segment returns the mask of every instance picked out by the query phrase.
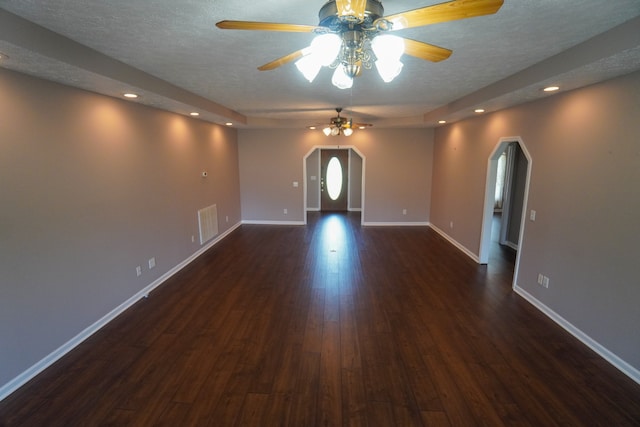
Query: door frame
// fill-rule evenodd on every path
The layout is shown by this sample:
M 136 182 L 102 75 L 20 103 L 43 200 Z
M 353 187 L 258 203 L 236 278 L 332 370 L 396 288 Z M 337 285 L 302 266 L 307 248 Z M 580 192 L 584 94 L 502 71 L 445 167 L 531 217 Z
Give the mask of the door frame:
M 358 148 L 352 145 L 315 145 L 304 155 L 302 160 L 303 170 L 303 206 L 304 218 L 303 223 L 307 225 L 307 213 L 310 209 L 307 209 L 307 194 L 308 190 L 307 175 L 307 158 L 317 150 L 327 150 L 331 149 L 352 150 L 362 159 L 361 182 L 361 225 L 364 225 L 365 211 L 365 198 L 366 190 L 365 186 L 366 168 L 366 157 Z M 350 185 L 349 185 L 347 198 L 348 197 L 347 205 L 349 210 L 350 204 Z M 351 170 L 351 155 L 349 155 L 349 170 Z M 319 178 L 316 182 L 319 188 L 320 183 Z M 318 160 L 320 163 L 320 155 L 318 155 Z
M 480 243 L 479 254 L 479 264 L 488 264 L 491 241 L 491 232 L 495 199 L 495 190 L 496 184 L 498 159 L 502 153 L 510 143 L 516 142 L 520 147 L 527 160 L 527 169 L 520 229 L 516 257 L 513 280 L 513 287 L 517 283 L 517 279 L 521 254 L 521 248 L 523 244 L 524 232 L 526 225 L 528 199 L 531 173 L 532 169 L 532 158 L 521 137 L 517 136 L 513 137 L 501 137 L 489 156 L 487 163 L 487 171 Z
M 350 211 L 351 199 L 350 201 L 351 191 L 351 163 L 352 151 L 349 149 L 323 149 L 319 151 L 319 177 L 320 187 L 319 208 L 321 212 L 346 212 Z M 337 158 L 341 169 L 341 181 L 340 193 L 335 201 L 329 196 L 327 174 L 329 164 L 332 158 Z M 325 190 L 323 192 L 323 181 Z M 332 205 L 330 209 L 329 205 Z

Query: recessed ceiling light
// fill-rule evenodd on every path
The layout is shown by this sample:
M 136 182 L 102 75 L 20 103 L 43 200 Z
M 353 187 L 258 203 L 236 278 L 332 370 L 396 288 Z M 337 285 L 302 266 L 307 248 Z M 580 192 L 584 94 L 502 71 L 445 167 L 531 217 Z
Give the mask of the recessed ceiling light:
M 366 126 L 359 126 L 359 129 L 362 130 L 366 129 Z
M 483 113 L 486 111 L 483 109 L 479 109 L 481 108 L 473 110 L 476 112 L 474 113 Z
M 196 117 L 200 115 L 198 112 L 190 112 L 189 115 L 192 116 Z
M 556 91 L 560 89 L 558 86 L 548 86 L 543 89 L 544 92 L 552 92 Z
M 446 120 L 439 120 L 438 122 L 439 124 L 443 124 L 447 123 Z
M 123 95 L 125 98 L 134 99 L 138 98 L 140 96 L 134 93 L 124 93 Z
M 224 124 L 227 126 L 231 126 L 234 124 L 232 122 L 228 122 Z
M 313 130 L 317 129 L 316 128 L 315 126 L 309 126 L 308 129 Z

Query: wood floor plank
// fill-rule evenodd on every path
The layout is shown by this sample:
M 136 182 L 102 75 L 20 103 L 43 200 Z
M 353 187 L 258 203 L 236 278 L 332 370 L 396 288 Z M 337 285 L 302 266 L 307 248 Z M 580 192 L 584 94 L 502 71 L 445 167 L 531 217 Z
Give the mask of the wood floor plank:
M 461 425 L 473 425 L 477 423 L 469 407 L 471 403 L 467 401 L 463 392 L 459 389 L 458 384 L 445 363 L 436 356 L 426 356 L 426 362 L 431 374 L 435 381 L 437 390 L 443 405 L 444 409 L 448 416 L 451 423 L 456 426 Z
M 317 414 L 320 374 L 320 353 L 303 352 L 300 370 L 297 375 L 298 381 L 294 397 L 292 403 L 290 423 L 291 426 L 311 426 L 316 425 L 316 418 Z
M 429 227 L 361 227 L 359 213 L 310 213 L 307 226 L 273 226 L 243 225 L 57 362 L 0 403 L 0 426 L 144 426 L 148 425 L 213 426 L 457 426 L 476 425 L 541 426 L 640 425 L 640 385 L 634 383 L 512 291 L 514 252 L 496 245 L 492 248 L 488 267 L 476 264 Z
M 320 376 L 318 402 L 318 417 L 315 425 L 332 426 L 342 426 L 342 371 L 340 365 L 340 345 L 339 326 L 337 321 L 330 320 L 324 322 L 322 343 L 320 357 Z
M 446 412 L 442 411 L 423 411 L 422 414 L 423 423 L 425 426 L 436 427 L 452 427 L 447 416 Z
M 257 426 L 264 421 L 264 413 L 270 396 L 266 394 L 248 393 L 245 397 L 239 419 L 237 425 L 244 427 Z

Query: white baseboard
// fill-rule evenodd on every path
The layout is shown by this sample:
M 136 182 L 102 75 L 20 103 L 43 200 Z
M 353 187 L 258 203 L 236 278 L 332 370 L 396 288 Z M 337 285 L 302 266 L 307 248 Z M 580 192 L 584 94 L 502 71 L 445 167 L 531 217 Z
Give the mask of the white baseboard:
M 321 208 L 317 207 L 309 207 L 311 208 L 306 208 L 306 211 L 309 212 L 321 212 Z M 360 212 L 363 210 L 360 208 L 348 208 L 348 211 L 351 212 Z
M 560 326 L 579 340 L 619 370 L 640 385 L 640 371 L 626 362 L 586 334 L 554 311 L 520 287 L 516 285 L 513 289 L 519 295 L 543 313 Z
M 480 262 L 479 257 L 464 246 L 458 242 L 442 230 L 433 224 L 429 224 L 430 227 L 444 238 L 461 251 L 474 261 L 479 264 Z
M 429 226 L 429 222 L 365 222 L 361 225 L 366 226 L 374 226 L 378 227 L 383 226 L 390 226 L 388 227 L 397 226 L 420 226 L 424 227 Z
M 254 225 L 305 225 L 305 221 L 279 221 L 259 220 L 243 220 L 241 224 Z
M 226 237 L 241 225 L 240 221 L 222 234 L 217 236 L 193 254 L 118 306 L 74 337 L 6 384 L 0 387 L 0 402 L 44 370 L 76 347 L 100 329 L 141 299 L 147 297 L 149 293 L 158 287 L 201 255 L 206 251 Z
M 514 250 L 514 251 L 518 251 L 519 249 L 518 245 L 517 245 L 514 243 L 509 241 L 505 241 L 504 244 L 506 246 Z

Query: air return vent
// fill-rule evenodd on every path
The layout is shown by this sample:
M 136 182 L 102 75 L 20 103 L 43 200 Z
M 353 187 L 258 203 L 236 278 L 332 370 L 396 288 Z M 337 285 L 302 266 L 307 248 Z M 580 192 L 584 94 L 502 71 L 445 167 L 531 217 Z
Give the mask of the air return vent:
M 198 210 L 198 216 L 200 239 L 200 243 L 201 245 L 211 239 L 218 234 L 218 227 L 217 204 Z

